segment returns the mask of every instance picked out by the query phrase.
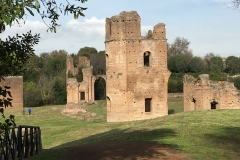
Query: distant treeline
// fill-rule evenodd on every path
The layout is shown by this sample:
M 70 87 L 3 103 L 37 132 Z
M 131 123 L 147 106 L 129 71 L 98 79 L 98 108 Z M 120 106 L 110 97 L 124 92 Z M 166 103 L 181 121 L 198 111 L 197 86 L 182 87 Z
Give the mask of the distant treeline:
M 39 55 L 41 56 L 35 55 L 31 56 L 27 63 L 25 65 L 25 71 L 23 76 L 24 78 L 24 106 L 27 107 L 32 106 L 30 107 L 46 105 L 62 104 L 66 104 L 67 93 L 66 90 L 66 56 L 69 54 L 63 50 L 58 51 L 53 51 L 50 53 L 43 53 Z M 96 48 L 90 47 L 81 48 L 77 54 L 70 54 L 74 59 L 75 66 L 78 62 L 78 56 L 85 56 L 91 59 L 91 65 L 93 65 L 93 70 L 94 74 L 105 74 L 105 51 L 97 52 Z M 104 98 L 98 94 L 96 98 L 100 99 Z M 95 87 L 99 90 L 101 90 L 102 83 L 99 88 L 98 86 Z M 96 82 L 99 83 L 99 81 Z
M 192 51 L 189 47 L 190 42 L 186 39 L 177 37 L 173 43 L 168 45 L 168 68 L 172 73 L 169 80 L 168 87 L 168 92 L 183 92 L 183 78 L 182 80 L 184 74 L 190 74 L 195 77 L 201 74 L 209 74 L 210 80 L 221 81 L 232 81 L 239 90 L 240 88 L 240 77 L 234 76 L 240 73 L 240 58 L 235 56 L 221 57 L 212 53 L 208 53 L 203 57 L 194 56 Z
M 36 106 L 60 104 L 66 104 L 66 99 L 67 95 L 66 88 L 66 56 L 71 55 L 74 60 L 74 66 L 76 67 L 79 61 L 77 57 L 82 56 L 88 57 L 93 68 L 93 75 L 102 74 L 106 74 L 105 50 L 98 52 L 94 47 L 84 47 L 79 50 L 77 54 L 68 54 L 65 50 L 53 51 L 50 53 L 43 53 L 39 55 L 33 55 L 25 66 L 24 81 L 24 104 L 26 107 L 31 106 L 31 107 Z M 168 44 L 168 69 L 172 72 L 168 84 L 168 93 L 183 92 L 183 75 L 187 73 L 196 77 L 201 74 L 210 74 L 210 80 L 223 81 L 232 81 L 239 90 L 240 88 L 240 77 L 234 76 L 240 73 L 240 57 L 231 56 L 224 58 L 212 53 L 209 53 L 202 57 L 193 56 L 193 51 L 189 47 L 190 42 L 186 39 L 177 37 L 173 43 L 174 44 Z M 98 79 L 95 84 L 95 99 L 105 99 L 105 81 L 102 79 Z M 82 82 L 82 67 L 78 68 L 78 74 L 74 76 L 77 78 L 78 82 Z M 68 77 L 74 77 L 73 75 L 69 74 Z

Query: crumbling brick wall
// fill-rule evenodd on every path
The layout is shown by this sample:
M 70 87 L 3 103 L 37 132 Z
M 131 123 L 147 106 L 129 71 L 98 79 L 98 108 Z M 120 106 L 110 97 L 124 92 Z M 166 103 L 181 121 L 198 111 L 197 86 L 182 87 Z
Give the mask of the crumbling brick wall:
M 167 67 L 167 44 L 165 24 L 161 23 L 155 25 L 151 34 L 147 38 L 141 36 L 140 17 L 136 11 L 129 12 L 122 12 L 118 15 L 106 19 L 106 38 L 105 42 L 106 50 L 106 73 L 107 79 L 106 83 L 107 101 L 107 122 L 115 122 L 148 119 L 163 116 L 168 114 L 167 99 L 167 86 L 170 73 Z
M 240 94 L 232 82 L 222 81 L 218 82 L 209 80 L 209 75 L 207 74 L 201 74 L 197 80 L 193 77 L 189 75 L 185 75 L 183 78 L 184 86 L 184 111 L 202 110 L 217 109 L 240 109 Z
M 10 86 L 11 88 L 9 90 L 11 93 L 13 100 L 10 102 L 12 102 L 12 106 L 15 107 L 23 107 L 23 77 L 21 76 L 11 76 L 7 77 L 4 77 L 5 80 L 1 80 L 0 85 L 3 89 L 5 85 L 6 86 Z
M 67 76 L 69 71 L 75 76 L 76 75 L 78 71 L 78 67 L 83 67 L 82 71 L 83 75 L 83 81 L 78 83 L 76 78 L 69 78 L 67 77 L 67 103 L 78 103 L 81 101 L 87 101 L 94 100 L 94 83 L 96 79 L 94 75 L 93 77 L 93 70 L 91 66 L 90 65 L 90 61 L 86 58 L 88 57 L 79 57 L 79 62 L 78 66 L 74 68 L 73 63 L 73 59 L 70 55 L 69 57 L 68 55 L 66 64 L 67 68 Z

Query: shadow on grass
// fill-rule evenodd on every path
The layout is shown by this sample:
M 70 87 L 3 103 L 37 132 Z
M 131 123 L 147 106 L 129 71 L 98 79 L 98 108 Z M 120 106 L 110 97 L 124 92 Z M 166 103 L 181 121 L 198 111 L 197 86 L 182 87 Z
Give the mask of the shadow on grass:
M 36 160 L 45 159 L 57 160 L 62 159 L 104 159 L 108 156 L 108 159 L 128 159 L 132 156 L 134 156 L 130 159 L 135 159 L 136 156 L 143 157 L 151 157 L 157 155 L 164 156 L 166 152 L 162 152 L 156 149 L 157 147 L 161 146 L 162 149 L 170 148 L 174 149 L 179 147 L 175 145 L 157 144 L 156 141 L 162 140 L 176 135 L 176 133 L 171 129 L 142 130 L 130 131 L 130 129 L 121 130 L 119 129 L 115 129 L 110 131 L 94 135 L 81 139 L 67 143 L 61 145 L 54 148 L 44 150 L 41 154 L 31 158 Z M 72 147 L 76 145 L 78 147 Z
M 239 159 L 240 155 L 239 149 L 240 147 L 240 127 L 223 127 L 219 129 L 217 133 L 210 134 L 206 134 L 205 137 L 208 141 L 210 141 L 212 146 L 223 150 L 224 157 L 227 159 Z

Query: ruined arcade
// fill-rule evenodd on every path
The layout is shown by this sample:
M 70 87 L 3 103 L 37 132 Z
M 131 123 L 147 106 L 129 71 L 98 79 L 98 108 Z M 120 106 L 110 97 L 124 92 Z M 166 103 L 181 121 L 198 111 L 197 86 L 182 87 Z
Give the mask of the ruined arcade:
M 116 122 L 138 120 L 154 118 L 166 115 L 168 114 L 167 99 L 167 86 L 170 73 L 167 68 L 167 43 L 165 26 L 162 22 L 154 26 L 153 31 L 149 31 L 146 37 L 141 36 L 141 32 L 140 17 L 136 11 L 129 12 L 122 12 L 118 15 L 106 19 L 106 37 L 105 41 L 106 55 L 106 77 L 107 112 L 107 122 Z
M 94 83 L 96 79 L 94 75 L 93 74 L 93 70 L 91 65 L 90 67 L 90 61 L 86 58 L 88 57 L 79 57 L 79 64 L 76 68 L 75 66 L 74 68 L 73 59 L 70 55 L 69 57 L 68 55 L 66 63 L 67 71 L 67 104 L 72 103 L 80 103 L 80 101 L 87 101 L 94 100 Z M 69 72 L 74 76 L 77 74 L 79 66 L 80 67 L 82 67 L 83 79 L 83 81 L 78 83 L 76 78 L 68 78 L 68 74 Z

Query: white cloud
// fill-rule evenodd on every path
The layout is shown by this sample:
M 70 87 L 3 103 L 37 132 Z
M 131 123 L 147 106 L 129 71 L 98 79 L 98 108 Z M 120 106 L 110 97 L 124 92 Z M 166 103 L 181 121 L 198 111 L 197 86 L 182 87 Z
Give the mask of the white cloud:
M 105 24 L 105 19 L 98 19 L 95 17 L 89 18 L 91 19 L 86 19 L 82 22 L 78 21 L 74 19 L 70 20 L 65 24 L 61 26 L 57 27 L 57 33 L 47 32 L 47 27 L 44 22 L 38 21 L 31 21 L 27 20 L 24 25 L 23 23 L 21 26 L 15 25 L 10 28 L 8 27 L 5 32 L 0 37 L 5 38 L 8 36 L 13 36 L 17 34 L 25 33 L 30 30 L 32 30 L 32 33 L 40 33 L 41 38 L 39 44 L 35 46 L 36 53 L 39 54 L 43 52 L 50 52 L 56 50 L 63 49 L 70 53 L 76 52 L 82 47 L 91 45 L 91 47 L 95 47 L 100 50 L 104 49 Z M 101 42 L 101 45 L 98 43 Z
M 4 39 L 9 35 L 13 36 L 17 34 L 25 33 L 30 30 L 32 30 L 32 33 L 40 33 L 41 38 L 39 44 L 35 46 L 35 50 L 37 54 L 45 52 L 50 52 L 54 50 L 58 50 L 63 49 L 70 53 L 76 53 L 81 48 L 87 46 L 91 47 L 95 47 L 98 51 L 106 49 L 104 43 L 105 37 L 105 19 L 99 19 L 95 17 L 91 17 L 91 18 L 80 21 L 73 19 L 69 20 L 67 23 L 57 27 L 57 33 L 47 32 L 47 27 L 45 23 L 41 21 L 30 21 L 28 20 L 20 27 L 16 25 L 8 29 L 2 34 Z M 147 30 L 153 30 L 153 26 L 141 26 L 141 34 L 144 35 L 149 31 Z

